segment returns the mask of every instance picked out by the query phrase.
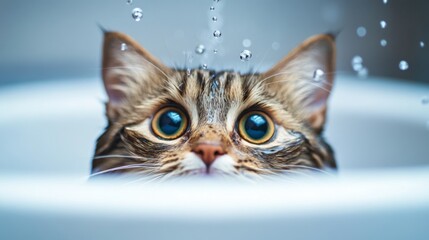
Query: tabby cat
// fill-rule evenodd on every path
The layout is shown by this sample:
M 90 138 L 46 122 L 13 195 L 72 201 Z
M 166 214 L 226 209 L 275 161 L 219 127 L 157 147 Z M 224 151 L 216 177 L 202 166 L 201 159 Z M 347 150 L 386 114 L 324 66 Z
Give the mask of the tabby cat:
M 233 71 L 214 71 L 201 69 L 187 70 L 172 69 L 164 65 L 136 42 L 125 34 L 114 32 L 104 32 L 103 67 L 102 74 L 107 95 L 106 111 L 108 126 L 98 140 L 93 160 L 91 177 L 105 175 L 128 175 L 133 174 L 151 179 L 168 179 L 180 176 L 202 175 L 242 177 L 249 179 L 254 179 L 309 170 L 320 171 L 326 168 L 332 169 L 336 168 L 332 150 L 322 137 L 327 107 L 327 100 L 332 87 L 335 61 L 335 49 L 334 36 L 329 34 L 314 36 L 305 41 L 271 69 L 262 73 L 239 74 Z M 325 73 L 316 82 L 313 75 L 317 73 Z

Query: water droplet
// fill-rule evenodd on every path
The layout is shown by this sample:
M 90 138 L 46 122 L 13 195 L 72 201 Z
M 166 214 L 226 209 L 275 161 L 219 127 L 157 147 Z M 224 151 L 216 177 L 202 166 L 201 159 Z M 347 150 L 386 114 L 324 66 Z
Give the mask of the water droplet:
M 131 5 L 133 2 L 133 0 L 128 0 L 125 2 L 129 5 Z
M 134 8 L 132 11 L 132 16 L 134 20 L 138 22 L 139 21 L 140 21 L 143 15 L 142 10 L 141 8 Z
M 120 47 L 121 51 L 125 51 L 129 48 L 128 47 L 126 43 L 122 43 L 121 45 L 121 49 Z
M 217 48 L 216 50 L 215 48 L 213 51 L 214 54 L 217 54 L 218 52 Z
M 421 48 L 424 48 L 425 47 L 425 43 L 422 41 L 420 41 L 419 44 Z
M 215 9 L 214 5 L 213 7 L 212 5 L 210 8 L 211 11 L 214 11 Z
M 353 57 L 351 63 L 354 71 L 358 72 L 359 71 L 363 69 L 363 60 L 361 56 L 356 55 L 356 56 Z
M 360 37 L 365 37 L 367 33 L 367 31 L 365 27 L 361 26 L 357 28 L 356 31 L 357 35 Z
M 408 63 L 404 60 L 401 60 L 399 63 L 399 69 L 403 71 L 407 70 L 409 67 Z
M 240 57 L 241 61 L 244 61 L 242 62 L 250 60 L 251 56 L 252 58 L 252 54 L 249 50 L 245 49 L 247 50 L 243 50 L 240 54 Z
M 383 47 L 387 46 L 387 40 L 383 39 L 380 40 L 380 45 Z
M 213 33 L 213 35 L 216 39 L 217 38 L 221 37 L 221 32 L 219 30 L 215 30 Z
M 195 53 L 196 53 L 200 55 L 204 53 L 205 51 L 205 46 L 201 44 L 199 44 L 195 49 Z
M 243 47 L 246 47 L 247 48 L 251 46 L 251 40 L 249 39 L 244 39 L 242 42 Z
M 202 67 L 203 69 L 207 69 L 208 65 L 207 67 L 207 64 L 203 64 Z
M 381 22 L 380 20 L 380 25 L 382 29 L 385 29 L 387 25 L 386 21 L 382 20 Z
M 363 60 L 361 56 L 355 55 L 357 56 L 354 56 L 352 60 L 352 64 L 358 64 L 363 62 Z
M 429 104 L 429 97 L 427 96 L 423 96 L 421 100 L 421 102 L 424 106 L 425 105 Z
M 313 80 L 317 82 L 321 81 L 325 74 L 323 70 L 321 69 L 316 69 L 313 74 Z
M 358 72 L 358 76 L 361 77 L 367 77 L 368 75 L 368 69 L 366 67 L 362 67 Z
M 213 16 L 212 19 L 213 22 L 216 22 L 218 20 L 216 16 Z
M 388 2 L 388 0 L 383 0 L 383 4 L 387 4 Z
M 273 50 L 278 50 L 280 48 L 280 44 L 277 42 L 273 42 L 271 46 Z

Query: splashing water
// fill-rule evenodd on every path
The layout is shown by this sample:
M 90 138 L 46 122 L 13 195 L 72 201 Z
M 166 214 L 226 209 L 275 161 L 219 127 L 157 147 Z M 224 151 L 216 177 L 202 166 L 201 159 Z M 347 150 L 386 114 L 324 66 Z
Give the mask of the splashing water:
M 313 80 L 317 82 L 320 82 L 323 78 L 325 74 L 325 72 L 321 69 L 316 69 L 313 74 Z
M 383 47 L 387 46 L 387 40 L 383 39 L 380 40 L 380 45 Z
M 247 61 L 251 59 L 252 57 L 252 55 L 251 51 L 250 51 L 246 49 L 247 50 L 243 50 L 240 54 L 240 60 L 244 62 L 245 61 Z
M 132 11 L 132 17 L 135 21 L 139 22 L 137 21 L 140 21 L 143 16 L 142 9 L 140 8 L 134 8 Z
M 249 39 L 244 39 L 242 42 L 243 47 L 246 47 L 247 48 L 251 46 L 251 40 Z
M 357 28 L 356 31 L 357 35 L 360 37 L 365 37 L 367 33 L 367 31 L 365 27 L 361 26 Z
M 121 45 L 121 49 L 120 47 L 121 51 L 125 51 L 129 48 L 128 47 L 126 43 L 122 43 Z
M 195 49 L 195 53 L 196 53 L 200 55 L 204 53 L 205 51 L 205 46 L 201 44 L 199 44 Z
M 387 22 L 383 20 L 381 22 L 380 20 L 380 25 L 382 29 L 385 29 L 387 25 Z
M 215 30 L 213 33 L 213 35 L 216 39 L 217 38 L 221 37 L 222 34 L 221 33 L 219 30 Z
M 409 65 L 405 60 L 401 60 L 399 63 L 399 69 L 403 71 L 408 70 L 409 66 Z

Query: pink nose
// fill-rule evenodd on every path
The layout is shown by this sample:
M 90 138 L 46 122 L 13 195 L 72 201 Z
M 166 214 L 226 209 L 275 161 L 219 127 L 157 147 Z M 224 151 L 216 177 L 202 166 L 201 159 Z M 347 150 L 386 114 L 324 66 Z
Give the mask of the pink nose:
M 195 147 L 191 150 L 194 152 L 199 156 L 206 165 L 208 167 L 214 162 L 216 158 L 220 156 L 225 154 L 225 150 L 220 145 L 214 144 L 202 143 L 194 146 Z

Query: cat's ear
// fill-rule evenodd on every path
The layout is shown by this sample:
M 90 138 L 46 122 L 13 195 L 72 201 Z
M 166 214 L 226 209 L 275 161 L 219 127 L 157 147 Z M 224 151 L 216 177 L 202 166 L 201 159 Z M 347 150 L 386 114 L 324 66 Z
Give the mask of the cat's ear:
M 139 89 L 143 89 L 150 90 L 152 87 L 161 85 L 157 81 L 164 79 L 165 75 L 169 74 L 170 69 L 164 65 L 154 57 L 146 50 L 135 41 L 128 36 L 124 34 L 116 32 L 105 32 L 104 37 L 102 73 L 104 84 L 108 97 L 108 113 L 114 114 L 114 110 L 127 102 L 130 94 Z
M 273 67 L 273 68 L 262 74 L 262 78 L 266 81 L 270 90 L 275 92 L 278 97 L 282 98 L 284 104 L 291 104 L 298 115 L 310 125 L 314 130 L 318 132 L 322 130 L 324 126 L 327 101 L 332 87 L 334 77 L 335 65 L 335 35 L 325 34 L 327 35 L 319 35 L 309 38 Z

